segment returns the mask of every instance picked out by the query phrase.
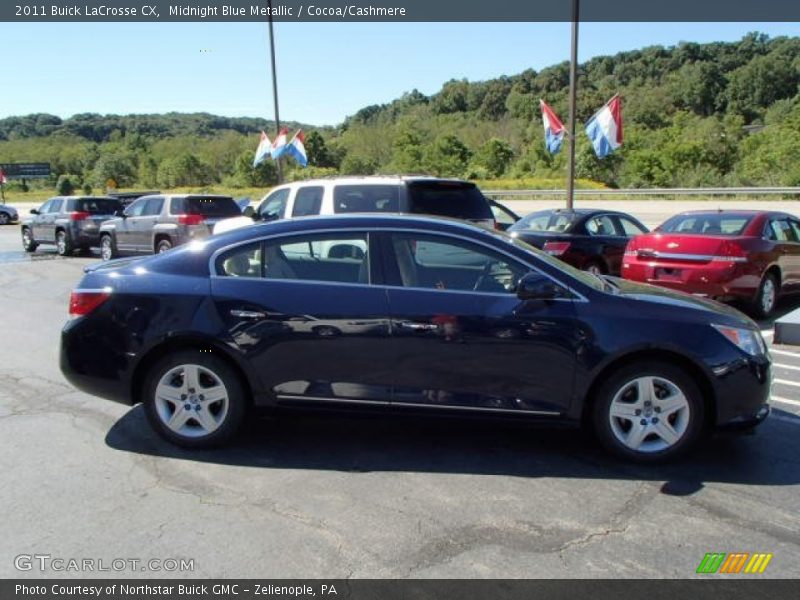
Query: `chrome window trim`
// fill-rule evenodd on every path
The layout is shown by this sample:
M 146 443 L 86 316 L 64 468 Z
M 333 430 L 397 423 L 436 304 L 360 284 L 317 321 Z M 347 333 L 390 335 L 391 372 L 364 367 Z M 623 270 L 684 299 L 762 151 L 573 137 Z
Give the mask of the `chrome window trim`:
M 421 231 L 417 229 L 406 227 L 381 228 L 377 231 L 362 227 L 349 227 L 347 228 L 327 228 L 301 232 L 288 232 L 264 235 L 260 237 L 243 240 L 225 246 L 213 252 L 209 260 L 208 266 L 210 279 L 223 279 L 277 281 L 287 281 L 297 283 L 357 286 L 392 289 L 406 289 L 488 295 L 508 298 L 513 293 L 505 293 L 483 292 L 467 290 L 439 290 L 435 288 L 415 288 L 382 284 L 372 284 L 333 282 L 310 280 L 258 278 L 250 277 L 234 277 L 217 274 L 215 267 L 216 259 L 221 254 L 240 245 L 244 245 L 276 239 L 306 235 L 348 232 L 359 232 L 364 233 L 368 236 L 372 234 L 397 232 L 404 233 L 438 235 L 458 239 L 482 246 L 507 257 L 517 263 L 525 265 L 529 270 L 533 270 L 569 291 L 575 298 L 554 299 L 551 301 L 589 303 L 588 299 L 571 285 L 566 284 L 558 279 L 506 251 L 481 240 L 475 240 L 465 236 L 449 232 L 431 231 Z

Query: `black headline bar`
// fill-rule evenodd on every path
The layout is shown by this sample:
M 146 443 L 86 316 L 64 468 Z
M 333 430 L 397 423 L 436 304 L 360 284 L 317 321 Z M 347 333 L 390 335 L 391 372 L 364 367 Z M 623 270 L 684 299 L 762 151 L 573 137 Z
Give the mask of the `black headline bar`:
M 140 600 L 266 600 L 417 600 L 574 600 L 579 597 L 595 600 L 643 599 L 652 600 L 682 598 L 724 598 L 728 600 L 780 600 L 796 597 L 798 580 L 773 580 L 743 576 L 712 576 L 691 580 L 457 580 L 262 580 L 111 580 L 0 580 L 0 597 L 4 600 Z
M 323 22 L 565 22 L 571 19 L 571 0 L 275 0 L 272 5 L 274 21 Z M 268 19 L 268 0 L 82 0 L 4 0 L 0 5 L 0 22 L 162 22 L 189 21 L 262 22 Z M 581 0 L 581 21 L 588 22 L 789 22 L 800 21 L 800 3 L 784 0 L 671 0 L 664 2 L 645 0 Z

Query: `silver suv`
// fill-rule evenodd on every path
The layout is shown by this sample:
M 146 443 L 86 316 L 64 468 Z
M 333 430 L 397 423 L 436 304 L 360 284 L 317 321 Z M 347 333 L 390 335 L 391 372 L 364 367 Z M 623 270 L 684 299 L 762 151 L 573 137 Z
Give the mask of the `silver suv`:
M 416 176 L 372 176 L 368 177 L 339 177 L 295 182 L 275 187 L 264 197 L 257 210 L 249 213 L 252 218 L 244 217 L 219 222 L 213 233 L 219 233 L 250 224 L 254 220 L 261 221 L 317 215 L 327 215 L 353 213 L 399 213 L 426 214 L 450 217 L 469 221 L 492 228 L 497 226 L 493 212 L 487 200 L 475 184 L 463 180 Z
M 137 199 L 116 217 L 103 223 L 100 229 L 100 242 L 102 259 L 109 260 L 121 254 L 154 253 L 164 252 L 175 246 L 210 235 L 214 224 L 219 220 L 241 215 L 240 209 L 231 197 L 211 195 L 173 195 L 144 196 Z
M 37 209 L 31 209 L 31 216 L 23 220 L 21 228 L 23 249 L 27 252 L 34 252 L 40 244 L 55 244 L 58 254 L 64 256 L 71 255 L 75 249 L 87 250 L 100 244 L 100 225 L 123 207 L 120 201 L 109 197 L 89 196 L 60 196 L 49 199 Z

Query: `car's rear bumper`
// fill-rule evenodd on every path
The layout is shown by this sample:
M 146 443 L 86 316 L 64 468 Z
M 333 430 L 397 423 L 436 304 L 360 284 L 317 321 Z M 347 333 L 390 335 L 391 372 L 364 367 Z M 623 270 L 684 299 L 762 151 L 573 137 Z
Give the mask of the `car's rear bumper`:
M 694 264 L 686 262 L 654 262 L 625 259 L 622 269 L 622 277 L 629 280 L 656 285 L 683 292 L 719 299 L 750 299 L 754 297 L 760 284 L 760 276 L 751 266 L 744 263 L 729 262 Z

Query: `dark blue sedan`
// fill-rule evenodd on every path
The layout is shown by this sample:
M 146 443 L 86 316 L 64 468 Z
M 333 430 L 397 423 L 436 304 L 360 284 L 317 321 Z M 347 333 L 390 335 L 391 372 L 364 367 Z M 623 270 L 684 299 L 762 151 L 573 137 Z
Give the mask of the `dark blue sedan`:
M 464 223 L 428 217 L 355 215 L 288 220 L 240 229 L 147 258 L 116 261 L 90 267 L 69 301 L 71 317 L 62 334 L 61 369 L 72 384 L 89 393 L 131 405 L 142 402 L 154 430 L 175 444 L 199 449 L 229 441 L 253 408 L 349 408 L 512 417 L 590 425 L 607 448 L 633 460 L 656 461 L 686 451 L 704 432 L 719 426 L 749 430 L 769 413 L 770 361 L 756 324 L 732 308 L 667 290 L 581 272 L 511 237 Z

